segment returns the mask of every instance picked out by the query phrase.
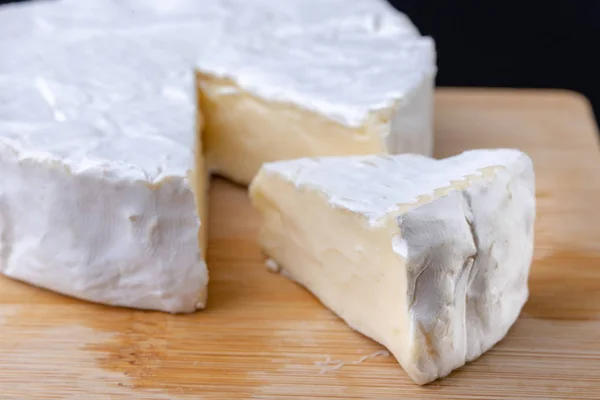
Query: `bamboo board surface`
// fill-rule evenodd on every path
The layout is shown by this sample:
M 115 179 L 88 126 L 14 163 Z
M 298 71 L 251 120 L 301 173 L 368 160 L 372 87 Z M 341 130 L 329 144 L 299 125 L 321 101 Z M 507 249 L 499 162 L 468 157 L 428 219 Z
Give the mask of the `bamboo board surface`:
M 259 224 L 243 189 L 216 178 L 211 189 L 210 235 L 208 260 L 211 274 L 208 310 L 191 315 L 177 316 L 92 305 L 0 277 L 0 399 L 286 399 L 361 399 L 459 399 L 527 398 L 600 399 L 600 159 L 595 126 L 588 103 L 576 94 L 560 91 L 531 91 L 438 89 L 436 101 L 436 156 L 445 157 L 473 147 L 517 147 L 531 154 L 536 167 L 538 208 L 535 257 L 530 279 L 530 297 L 520 318 L 503 341 L 482 357 L 445 378 L 422 388 L 413 384 L 392 357 L 381 355 L 381 347 L 350 329 L 301 288 L 281 276 L 267 272 L 254 238 Z M 329 358 L 346 363 L 337 370 L 323 372 L 319 363 Z

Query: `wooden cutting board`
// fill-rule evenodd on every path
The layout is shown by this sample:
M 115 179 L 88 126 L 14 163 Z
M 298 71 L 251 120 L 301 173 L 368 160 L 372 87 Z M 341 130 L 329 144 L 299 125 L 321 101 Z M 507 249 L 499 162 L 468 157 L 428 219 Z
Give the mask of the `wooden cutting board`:
M 522 314 L 505 339 L 485 355 L 442 380 L 421 388 L 411 383 L 394 359 L 381 354 L 382 347 L 354 332 L 316 301 L 309 293 L 279 275 L 267 272 L 255 239 L 258 222 L 242 188 L 215 179 L 211 195 L 209 262 L 211 273 L 209 308 L 193 315 L 177 316 L 92 305 L 0 277 L 0 399 L 277 399 L 281 398 L 372 399 L 401 399 L 416 398 L 449 399 L 535 398 L 600 399 L 600 157 L 595 126 L 587 101 L 576 94 L 559 91 L 439 90 L 436 100 L 436 152 L 439 157 L 449 156 L 466 149 L 486 147 L 516 147 L 528 152 L 534 160 L 537 173 L 538 211 L 535 258 L 530 280 L 531 296 Z M 325 371 L 321 364 L 327 360 L 340 368 Z

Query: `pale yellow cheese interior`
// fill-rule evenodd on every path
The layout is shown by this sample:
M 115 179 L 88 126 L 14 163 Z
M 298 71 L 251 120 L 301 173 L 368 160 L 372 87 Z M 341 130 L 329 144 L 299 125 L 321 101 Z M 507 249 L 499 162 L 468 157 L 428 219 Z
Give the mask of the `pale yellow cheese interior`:
M 315 191 L 298 189 L 293 184 L 278 177 L 260 172 L 250 187 L 250 194 L 253 204 L 263 218 L 259 241 L 263 250 L 279 264 L 283 273 L 307 288 L 327 307 L 339 316 L 354 329 L 387 347 L 401 363 L 410 362 L 411 355 L 406 349 L 410 334 L 408 313 L 405 260 L 392 249 L 392 237 L 399 233 L 397 225 L 384 223 L 378 227 L 371 226 L 365 217 L 343 209 L 330 207 L 325 196 Z
M 328 119 L 321 115 L 302 109 L 291 104 L 272 102 L 259 98 L 241 88 L 231 80 L 214 77 L 198 72 L 197 77 L 199 96 L 199 112 L 203 114 L 204 122 L 203 141 L 208 167 L 216 173 L 242 184 L 249 184 L 263 163 L 273 161 L 313 156 L 377 154 L 386 152 L 385 135 L 389 128 L 393 111 L 389 109 L 372 113 L 365 124 L 358 128 L 350 128 Z
M 196 129 L 197 133 L 194 152 L 195 162 L 194 168 L 191 170 L 188 178 L 195 196 L 197 212 L 200 222 L 200 226 L 198 234 L 198 241 L 201 255 L 206 262 L 206 256 L 208 236 L 208 198 L 210 179 L 203 150 L 202 141 L 202 134 L 204 127 L 204 120 L 201 113 L 197 113 L 196 120 Z M 207 287 L 199 294 L 197 302 L 197 308 L 202 309 L 206 306 L 207 296 Z

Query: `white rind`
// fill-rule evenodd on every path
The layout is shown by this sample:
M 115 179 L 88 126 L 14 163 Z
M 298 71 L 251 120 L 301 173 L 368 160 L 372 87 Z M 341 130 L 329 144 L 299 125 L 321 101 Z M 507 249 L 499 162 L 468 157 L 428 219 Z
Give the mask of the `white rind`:
M 0 53 L 12 56 L 0 58 L 0 160 L 2 175 L 0 190 L 0 220 L 2 225 L 0 271 L 8 276 L 58 292 L 98 303 L 177 313 L 194 311 L 205 306 L 208 272 L 198 245 L 199 220 L 189 175 L 194 166 L 194 107 L 192 62 L 194 39 L 171 41 L 169 26 L 152 26 L 141 30 L 130 32 L 117 31 L 75 30 L 63 35 L 49 35 L 39 32 L 14 41 L 0 41 Z M 180 25 L 178 33 L 195 33 L 195 26 Z
M 263 166 L 265 173 L 277 174 L 299 187 L 305 187 L 322 192 L 326 195 L 333 206 L 346 209 L 364 216 L 373 224 L 377 223 L 390 212 L 397 210 L 402 205 L 416 202 L 421 195 L 433 195 L 436 189 L 449 187 L 455 180 L 482 175 L 482 169 L 497 165 L 502 166 L 514 162 L 524 156 L 520 151 L 508 149 L 486 151 L 476 150 L 468 151 L 456 156 L 440 160 L 413 154 L 407 154 L 388 156 L 368 155 L 364 156 L 306 158 L 268 163 Z
M 414 88 L 397 103 L 392 118 L 389 129 L 383 133 L 386 142 L 386 146 L 388 153 L 393 154 L 410 153 L 431 156 L 434 154 L 434 134 L 433 130 L 435 73 L 425 75 L 415 88 Z
M 527 281 L 533 254 L 535 211 L 535 177 L 531 159 L 520 151 L 508 149 L 470 151 L 442 160 L 436 160 L 418 155 L 329 157 L 283 161 L 265 164 L 251 191 L 258 193 L 267 176 L 275 176 L 295 186 L 299 192 L 313 191 L 319 194 L 329 206 L 355 215 L 367 223 L 358 225 L 370 232 L 391 229 L 390 246 L 397 256 L 398 264 L 383 272 L 384 265 L 348 265 L 348 271 L 332 270 L 322 260 L 318 268 L 332 282 L 324 282 L 299 270 L 303 267 L 276 260 L 287 276 L 311 289 L 329 307 L 353 327 L 383 344 L 393 353 L 410 377 L 418 384 L 428 383 L 477 358 L 504 337 L 519 315 L 528 297 Z M 388 296 L 382 289 L 406 287 L 406 293 L 398 293 L 398 304 L 384 305 L 377 316 L 350 311 L 337 286 L 347 283 L 334 281 L 345 273 L 363 277 L 365 285 L 378 285 L 376 289 L 364 286 L 364 292 Z M 296 254 L 299 250 L 278 247 L 285 241 L 272 232 L 268 236 L 268 246 L 281 254 Z M 369 274 L 404 277 L 396 284 L 367 281 Z M 275 202 L 276 215 L 292 213 Z M 365 259 L 344 252 L 344 260 Z M 391 332 L 386 318 L 396 318 Z M 334 237 L 336 226 L 322 237 Z M 328 252 L 342 254 L 342 250 L 333 248 Z M 291 214 L 280 220 L 295 221 Z M 308 249 L 303 249 L 311 257 L 318 257 Z M 321 250 L 331 245 L 320 242 Z M 367 299 L 367 304 L 377 303 L 375 299 Z M 296 236 L 292 242 L 303 243 Z M 381 260 L 379 253 L 373 257 Z
M 69 29 L 126 29 L 163 23 L 192 21 L 205 23 L 211 17 L 216 20 L 227 20 L 226 30 L 236 26 L 251 27 L 255 30 L 274 31 L 287 34 L 303 33 L 307 31 L 365 33 L 375 33 L 381 35 L 418 36 L 419 32 L 406 15 L 396 11 L 386 0 L 288 0 L 281 2 L 270 0 L 255 0 L 251 2 L 244 0 L 174 0 L 166 2 L 162 0 L 42 0 L 26 4 L 10 4 L 3 7 L 0 29 L 0 37 L 26 35 L 34 31 L 52 33 Z M 213 31 L 213 36 L 222 32 Z M 205 28 L 205 32 L 210 33 L 210 29 Z
M 206 296 L 207 272 L 198 247 L 198 231 L 201 222 L 195 217 L 195 200 L 185 181 L 178 178 L 169 179 L 152 188 L 148 182 L 135 180 L 112 173 L 105 168 L 85 168 L 73 170 L 59 160 L 49 156 L 23 154 L 0 139 L 0 169 L 2 173 L 2 185 L 0 189 L 0 272 L 10 277 L 58 292 L 90 301 L 113 305 L 174 312 L 191 312 L 204 306 Z
M 535 180 L 531 160 L 525 155 L 511 161 L 508 157 L 492 177 L 478 181 L 462 191 L 455 191 L 431 203 L 417 207 L 398 218 L 398 224 L 408 250 L 407 281 L 410 285 L 407 299 L 410 305 L 411 327 L 411 339 L 416 348 L 430 350 L 415 353 L 408 372 L 417 383 L 425 383 L 447 375 L 453 370 L 477 358 L 503 338 L 518 317 L 528 297 L 528 277 L 533 254 L 535 210 Z
M 68 162 L 81 165 L 98 162 L 124 165 L 138 179 L 157 181 L 169 176 L 185 176 L 193 164 L 195 110 L 192 92 L 194 76 L 186 65 L 185 53 L 192 53 L 193 43 L 180 41 L 177 49 L 165 37 L 169 30 L 156 28 L 134 34 L 77 32 L 67 36 L 52 36 L 36 35 L 16 41 L 0 42 L 0 53 L 10 55 L 0 60 L 0 95 L 3 101 L 0 110 L 0 136 L 16 142 L 21 151 L 48 152 Z M 77 63 L 64 63 L 72 54 L 77 54 Z

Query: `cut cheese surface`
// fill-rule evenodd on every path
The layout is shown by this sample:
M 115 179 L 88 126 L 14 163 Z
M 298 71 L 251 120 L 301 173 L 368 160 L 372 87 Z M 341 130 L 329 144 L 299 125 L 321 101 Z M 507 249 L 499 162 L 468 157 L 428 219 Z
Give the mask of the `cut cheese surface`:
M 309 158 L 265 164 L 250 186 L 250 195 L 263 220 L 260 236 L 261 246 L 285 274 L 308 289 L 353 328 L 387 347 L 414 381 L 419 384 L 428 383 L 475 359 L 503 338 L 518 316 L 528 296 L 527 280 L 533 251 L 533 229 L 535 217 L 535 180 L 531 159 L 517 150 L 472 150 L 442 161 L 417 155 L 333 157 Z
M 204 137 L 209 166 L 218 172 L 238 182 L 248 183 L 264 162 L 311 156 L 404 153 L 431 154 L 433 149 L 432 120 L 435 54 L 433 42 L 427 38 L 413 38 L 402 40 L 395 36 L 329 36 L 318 34 L 299 36 L 266 37 L 257 42 L 242 37 L 229 48 L 206 50 L 200 58 L 198 78 L 200 109 L 207 121 Z

